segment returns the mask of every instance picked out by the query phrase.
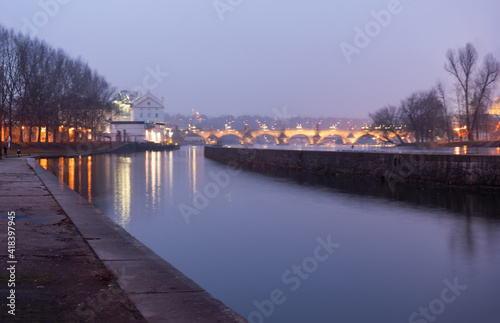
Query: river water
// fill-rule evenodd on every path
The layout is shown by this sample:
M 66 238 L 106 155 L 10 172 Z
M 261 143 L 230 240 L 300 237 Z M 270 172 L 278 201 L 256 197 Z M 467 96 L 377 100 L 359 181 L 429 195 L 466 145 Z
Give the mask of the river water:
M 500 322 L 500 204 L 497 195 L 436 188 L 393 187 L 380 183 L 274 171 L 264 172 L 237 169 L 203 158 L 203 147 L 183 147 L 178 151 L 104 155 L 76 158 L 42 159 L 40 163 L 133 235 L 216 297 L 252 322 Z

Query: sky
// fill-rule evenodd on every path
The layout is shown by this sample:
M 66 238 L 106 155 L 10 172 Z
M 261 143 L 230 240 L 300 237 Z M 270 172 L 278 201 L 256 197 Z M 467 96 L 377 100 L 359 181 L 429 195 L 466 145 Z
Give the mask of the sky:
M 492 53 L 500 60 L 500 36 L 499 32 L 500 0 L 368 0 L 348 1 L 326 0 L 206 0 L 191 1 L 181 0 L 50 0 L 28 1 L 0 0 L 0 23 L 9 28 L 31 34 L 75 57 L 80 56 L 107 79 L 118 90 L 149 90 L 164 101 L 167 114 L 190 114 L 192 110 L 211 116 L 257 114 L 280 118 L 295 116 L 368 118 L 368 114 L 388 104 L 396 105 L 414 91 L 427 90 L 439 80 L 443 81 L 451 96 L 452 80 L 443 68 L 447 49 L 459 49 L 472 41 L 482 58 L 487 53 Z

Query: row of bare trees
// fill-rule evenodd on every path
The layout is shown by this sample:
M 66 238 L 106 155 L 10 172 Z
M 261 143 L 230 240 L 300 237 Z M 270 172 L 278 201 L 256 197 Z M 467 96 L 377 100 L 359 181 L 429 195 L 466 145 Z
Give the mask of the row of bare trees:
M 4 133 L 12 138 L 14 129 L 18 129 L 20 142 L 25 136 L 29 142 L 34 138 L 40 143 L 42 136 L 42 129 L 45 133 L 45 141 L 49 141 L 49 132 L 54 142 L 58 137 L 61 141 L 70 139 L 68 129 L 73 128 L 76 134 L 81 129 L 90 129 L 90 133 L 96 133 L 109 112 L 111 97 L 114 91 L 105 79 L 95 71 L 90 68 L 81 58 L 75 59 L 67 55 L 63 50 L 53 48 L 43 41 L 0 27 L 0 127 L 5 127 Z M 77 136 L 72 135 L 72 141 Z
M 486 55 L 481 65 L 475 46 L 469 43 L 464 47 L 454 51 L 450 49 L 446 55 L 445 69 L 454 78 L 454 99 L 449 99 L 443 88 L 442 84 L 438 83 L 429 90 L 416 92 L 403 99 L 398 107 L 391 105 L 382 108 L 370 115 L 373 127 L 382 131 L 382 136 L 386 141 L 396 143 L 403 143 L 405 135 L 412 134 L 417 142 L 422 142 L 440 140 L 454 140 L 455 134 L 452 128 L 452 117 L 464 130 L 469 141 L 479 138 L 479 131 L 486 126 L 488 108 L 492 102 L 492 96 L 500 73 L 500 63 L 490 54 Z
M 450 138 L 450 120 L 448 112 L 440 94 L 441 85 L 440 84 L 426 91 L 414 92 L 401 102 L 399 107 L 391 105 L 382 108 L 370 115 L 375 129 L 382 131 L 382 136 L 385 141 L 395 143 L 404 143 L 404 137 L 411 133 L 417 142 L 433 141 L 440 138 Z

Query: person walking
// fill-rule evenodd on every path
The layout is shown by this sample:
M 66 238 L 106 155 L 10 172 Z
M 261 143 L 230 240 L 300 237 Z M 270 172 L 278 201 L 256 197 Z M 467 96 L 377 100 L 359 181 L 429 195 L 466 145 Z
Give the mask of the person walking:
M 21 152 L 19 148 L 17 151 L 17 156 L 20 157 L 21 156 Z

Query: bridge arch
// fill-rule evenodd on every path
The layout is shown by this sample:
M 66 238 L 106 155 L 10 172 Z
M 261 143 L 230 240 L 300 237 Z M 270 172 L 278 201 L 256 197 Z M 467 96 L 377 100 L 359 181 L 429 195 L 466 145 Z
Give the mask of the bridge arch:
M 233 141 L 237 141 L 240 144 L 244 144 L 244 140 L 239 136 L 238 135 L 229 133 L 230 134 L 225 134 L 221 136 L 218 138 L 218 142 L 222 144 L 227 144 L 227 143 L 231 144 L 232 143 L 236 143 Z M 232 141 L 234 142 L 231 142 Z
M 184 138 L 184 143 L 191 144 L 206 144 L 207 142 L 205 137 L 204 139 L 204 137 L 194 133 L 192 133 L 185 137 Z
M 304 134 L 295 134 L 288 139 L 288 143 L 293 144 L 293 142 L 298 141 L 305 142 L 309 145 L 312 145 L 313 143 L 311 139 L 311 138 Z
M 339 135 L 337 135 L 329 134 L 331 135 L 327 135 L 320 140 L 320 143 L 324 144 L 328 144 L 341 145 L 345 144 L 344 138 Z
M 263 134 L 258 135 L 253 139 L 253 143 L 256 144 L 279 144 L 279 143 L 278 139 L 274 136 L 270 134 L 265 133 Z
M 376 145 L 377 143 L 377 137 L 369 133 L 366 133 L 358 138 L 355 142 L 355 144 L 362 145 Z

